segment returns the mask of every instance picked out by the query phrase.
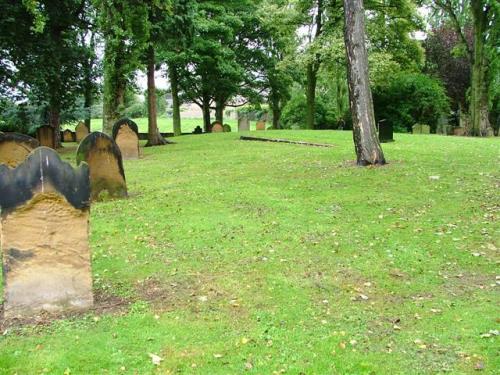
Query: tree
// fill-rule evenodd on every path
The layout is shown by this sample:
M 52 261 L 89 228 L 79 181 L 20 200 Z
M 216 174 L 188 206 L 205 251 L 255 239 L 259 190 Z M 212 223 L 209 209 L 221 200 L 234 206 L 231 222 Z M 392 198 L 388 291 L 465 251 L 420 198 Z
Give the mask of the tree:
M 344 30 L 347 59 L 350 102 L 353 124 L 353 133 L 355 149 L 357 157 L 357 164 L 362 166 L 386 163 L 383 153 L 376 131 L 372 96 L 369 83 L 368 58 L 365 43 L 365 18 L 363 0 L 344 0 L 345 26 Z

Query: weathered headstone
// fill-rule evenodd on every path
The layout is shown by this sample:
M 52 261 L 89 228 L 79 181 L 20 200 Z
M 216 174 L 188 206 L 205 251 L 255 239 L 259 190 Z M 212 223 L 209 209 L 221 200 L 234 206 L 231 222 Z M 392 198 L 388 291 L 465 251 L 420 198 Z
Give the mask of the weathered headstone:
M 42 311 L 57 312 L 88 309 L 93 303 L 90 254 L 88 241 L 89 223 L 89 205 L 90 191 L 88 166 L 85 164 L 76 169 L 69 164 L 62 161 L 54 150 L 44 147 L 39 147 L 30 154 L 26 160 L 15 169 L 0 166 L 1 247 L 3 256 L 4 282 L 4 315 L 6 319 L 21 317 L 31 317 Z
M 455 127 L 453 130 L 453 135 L 458 136 L 465 136 L 466 134 L 466 129 L 463 127 Z
M 62 132 L 62 136 L 63 142 L 75 142 L 76 137 L 75 133 L 68 129 L 67 129 Z
M 248 131 L 250 130 L 250 123 L 248 117 L 244 116 L 238 118 L 238 130 L 239 132 Z
M 80 142 L 89 134 L 89 130 L 85 124 L 86 123 L 80 122 L 79 122 L 75 129 L 76 138 L 75 136 L 76 142 Z
M 138 127 L 136 123 L 129 119 L 126 118 L 119 120 L 114 124 L 112 133 L 113 137 L 121 152 L 122 157 L 124 160 L 137 159 L 139 158 L 139 138 Z
M 429 125 L 421 124 L 415 124 L 412 128 L 412 133 L 415 134 L 430 134 L 430 127 Z
M 35 139 L 27 135 L 16 133 L 0 133 L 0 163 L 12 168 L 16 167 L 23 162 L 30 153 L 39 146 L 39 142 Z
M 110 197 L 117 198 L 122 198 L 127 196 L 127 189 L 121 153 L 119 148 L 112 138 L 105 134 L 100 132 L 92 132 L 81 142 L 77 150 L 76 160 L 78 165 L 85 161 L 88 164 L 90 172 L 90 187 L 92 200 L 97 200 L 102 192 L 106 191 Z
M 213 133 L 217 133 L 224 132 L 224 130 L 223 125 L 218 122 L 215 122 L 211 124 L 211 132 Z
M 380 142 L 385 143 L 392 142 L 394 141 L 393 134 L 393 128 L 392 124 L 387 121 L 382 121 L 378 123 L 379 129 L 379 138 Z
M 231 132 L 231 130 L 232 130 L 230 125 L 226 124 L 224 124 L 223 127 L 223 131 L 226 132 Z
M 50 126 L 46 125 L 38 128 L 36 132 L 37 138 L 41 146 L 43 146 L 55 149 L 56 148 L 54 136 L 54 128 Z
M 203 133 L 203 129 L 199 126 L 195 126 L 197 127 L 193 130 L 193 134 L 201 134 Z
M 256 125 L 256 130 L 260 131 L 265 130 L 266 130 L 266 122 L 264 121 L 258 121 Z

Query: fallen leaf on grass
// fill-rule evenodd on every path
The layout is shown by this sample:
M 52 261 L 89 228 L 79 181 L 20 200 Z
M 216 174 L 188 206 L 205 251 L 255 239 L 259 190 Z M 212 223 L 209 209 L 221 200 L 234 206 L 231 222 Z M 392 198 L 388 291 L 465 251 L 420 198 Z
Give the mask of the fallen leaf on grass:
M 152 353 L 149 353 L 149 357 L 151 358 L 153 364 L 157 366 L 159 366 L 161 362 L 163 359 L 157 355 Z

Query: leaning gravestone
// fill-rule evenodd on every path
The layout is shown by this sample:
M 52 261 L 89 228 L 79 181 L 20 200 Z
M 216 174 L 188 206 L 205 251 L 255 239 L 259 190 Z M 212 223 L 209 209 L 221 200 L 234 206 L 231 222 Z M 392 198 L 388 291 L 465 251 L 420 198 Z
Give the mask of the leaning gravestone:
M 415 134 L 430 134 L 430 127 L 429 125 L 419 124 L 415 124 L 412 128 L 412 133 Z
M 54 128 L 50 126 L 46 125 L 38 128 L 36 132 L 37 138 L 41 146 L 43 146 L 55 149 L 56 148 L 54 136 Z
M 0 163 L 12 168 L 16 167 L 23 162 L 30 153 L 39 146 L 39 142 L 35 139 L 27 135 L 16 133 L 0 133 Z
M 258 121 L 256 125 L 256 130 L 260 131 L 265 130 L 266 130 L 266 122 L 264 121 Z
M 249 131 L 250 129 L 250 123 L 248 117 L 244 116 L 246 117 L 242 117 L 238 118 L 238 131 L 240 132 L 245 131 Z
M 63 142 L 74 142 L 76 138 L 75 133 L 68 129 L 67 129 L 63 131 L 62 136 Z
M 379 122 L 379 138 L 380 142 L 385 143 L 392 142 L 394 141 L 393 134 L 393 126 L 387 121 L 383 121 Z
M 223 125 L 218 122 L 215 122 L 211 124 L 211 132 L 213 133 L 217 133 L 224 132 L 224 128 Z
M 76 142 L 81 142 L 89 133 L 89 131 L 87 127 L 84 122 L 79 122 L 75 129 L 76 138 Z
M 40 147 L 33 151 L 24 162 L 13 170 L 0 165 L 0 199 L 1 245 L 3 258 L 4 280 L 4 318 L 9 319 L 23 317 L 31 317 L 42 311 L 47 311 L 52 313 L 86 309 L 92 306 L 93 302 L 90 254 L 88 241 L 89 225 L 89 205 L 90 191 L 88 166 L 85 164 L 76 169 L 61 160 L 55 151 L 46 147 Z
M 113 137 L 121 152 L 121 154 L 124 160 L 137 159 L 139 158 L 139 138 L 138 127 L 136 123 L 129 119 L 126 118 L 119 120 L 114 124 L 112 133 Z
M 90 187 L 92 200 L 97 200 L 102 192 L 106 191 L 110 197 L 117 198 L 122 198 L 127 196 L 127 189 L 121 153 L 119 148 L 112 138 L 105 134 L 100 132 L 92 132 L 81 142 L 77 150 L 76 160 L 78 165 L 85 161 L 88 164 L 90 172 Z

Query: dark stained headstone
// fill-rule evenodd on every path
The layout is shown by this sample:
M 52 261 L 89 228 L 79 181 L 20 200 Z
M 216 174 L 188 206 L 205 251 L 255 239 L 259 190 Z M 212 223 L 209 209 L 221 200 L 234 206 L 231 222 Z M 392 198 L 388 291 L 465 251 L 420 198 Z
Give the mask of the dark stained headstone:
M 139 158 L 139 138 L 138 127 L 136 123 L 128 118 L 123 119 L 119 120 L 114 124 L 112 133 L 113 137 L 121 152 L 121 154 L 124 160 L 137 159 Z
M 84 164 L 75 170 L 70 164 L 63 162 L 55 151 L 46 147 L 39 147 L 32 152 L 23 163 L 14 169 L 0 165 L 0 224 L 1 231 L 0 244 L 3 256 L 4 298 L 4 315 L 6 319 L 22 317 L 31 317 L 42 311 L 55 312 L 63 312 L 90 308 L 93 303 L 90 253 L 88 244 L 90 192 L 88 165 Z
M 75 133 L 68 129 L 67 129 L 62 132 L 62 136 L 63 142 L 75 142 L 76 138 L 76 137 Z
M 76 142 L 81 142 L 89 133 L 89 131 L 87 127 L 84 122 L 79 122 L 75 129 L 75 138 Z
M 23 162 L 30 153 L 39 146 L 39 142 L 35 139 L 27 135 L 16 133 L 0 133 L 0 163 L 12 168 L 16 167 Z
M 387 121 L 382 121 L 378 123 L 379 129 L 379 138 L 380 142 L 385 143 L 392 142 L 394 141 L 393 134 L 393 128 L 392 124 Z
M 249 131 L 250 129 L 250 123 L 248 117 L 244 116 L 238 118 L 238 131 L 240 132 L 245 131 Z
M 107 192 L 111 198 L 122 198 L 127 196 L 127 189 L 121 153 L 119 148 L 112 138 L 105 134 L 100 132 L 92 132 L 81 142 L 77 150 L 77 155 L 76 160 L 78 166 L 84 161 L 89 165 L 90 174 L 91 200 L 97 200 L 102 192 Z
M 46 125 L 38 128 L 36 132 L 37 138 L 41 146 L 43 146 L 55 149 L 56 147 L 54 137 L 54 128 L 50 126 Z
M 219 133 L 224 131 L 223 125 L 221 123 L 217 122 L 213 122 L 211 125 L 211 132 L 214 133 Z
M 224 124 L 223 127 L 223 131 L 226 132 L 231 132 L 231 130 L 232 130 L 230 125 L 226 124 Z
M 203 132 L 203 130 L 201 126 L 195 126 L 197 127 L 193 130 L 193 134 L 202 134 Z

